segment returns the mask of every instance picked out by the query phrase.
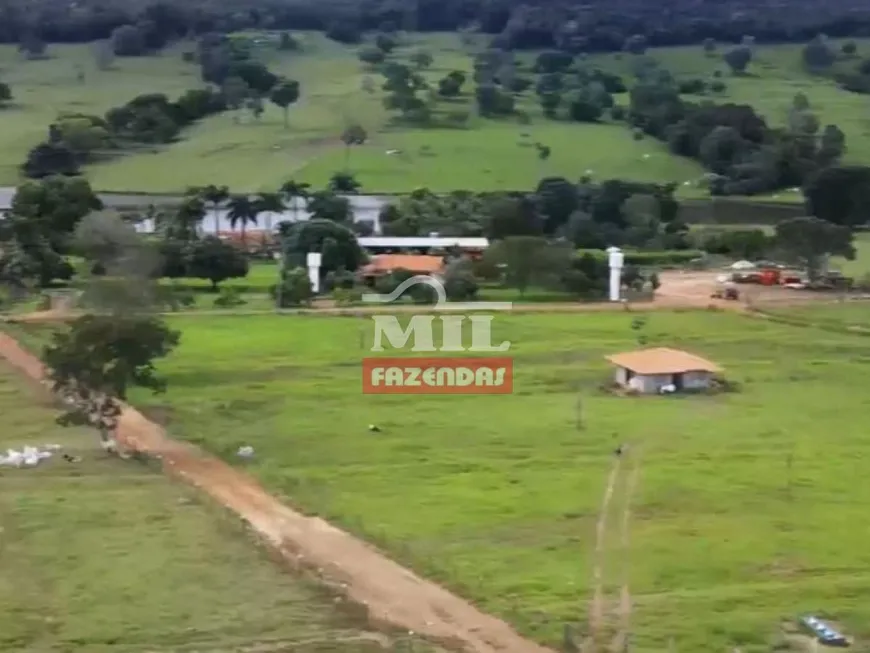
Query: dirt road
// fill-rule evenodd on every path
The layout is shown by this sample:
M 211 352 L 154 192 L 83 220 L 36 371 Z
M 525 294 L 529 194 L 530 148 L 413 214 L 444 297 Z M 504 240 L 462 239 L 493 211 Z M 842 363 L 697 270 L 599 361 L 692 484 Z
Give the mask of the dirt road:
M 472 605 L 435 584 L 424 580 L 387 558 L 374 548 L 320 519 L 304 516 L 280 503 L 248 476 L 193 446 L 170 439 L 163 430 L 132 408 L 126 408 L 121 416 L 118 440 L 128 447 L 160 458 L 166 472 L 196 486 L 246 521 L 259 535 L 291 565 L 313 570 L 353 602 L 367 607 L 371 624 L 411 631 L 451 649 L 479 653 L 552 653 L 547 649 L 521 637 L 505 622 L 481 612 Z M 43 380 L 44 369 L 40 361 L 7 335 L 0 333 L 0 356 L 32 378 Z
M 688 273 L 664 272 L 661 276 L 662 285 L 657 292 L 655 300 L 650 302 L 635 302 L 630 304 L 630 311 L 651 311 L 687 308 L 706 308 L 710 306 L 733 310 L 743 308 L 741 303 L 709 299 L 715 273 Z M 409 304 L 373 305 L 349 307 L 339 307 L 329 300 L 319 300 L 313 308 L 287 309 L 276 312 L 283 314 L 360 316 L 381 313 L 419 313 L 433 310 L 429 306 Z M 514 303 L 512 313 L 565 313 L 627 310 L 625 304 L 614 302 L 542 302 L 538 303 Z M 49 310 L 25 314 L 4 316 L 5 322 L 46 323 L 68 321 L 77 317 L 80 313 L 55 310 Z M 261 315 L 276 314 L 273 310 L 247 311 L 243 310 L 217 310 L 191 311 L 183 313 L 185 317 L 205 317 L 223 315 Z

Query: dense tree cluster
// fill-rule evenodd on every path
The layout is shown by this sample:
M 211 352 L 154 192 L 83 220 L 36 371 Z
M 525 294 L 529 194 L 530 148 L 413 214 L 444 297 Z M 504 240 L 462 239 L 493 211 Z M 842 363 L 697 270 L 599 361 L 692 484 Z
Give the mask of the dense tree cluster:
M 40 178 L 52 175 L 77 175 L 81 165 L 122 152 L 126 148 L 141 144 L 155 145 L 174 142 L 183 128 L 200 119 L 227 109 L 226 99 L 222 92 L 209 89 L 192 89 L 173 102 L 162 94 L 146 94 L 138 96 L 126 104 L 109 110 L 104 117 L 82 114 L 64 114 L 49 126 L 46 140 L 33 148 L 22 166 L 23 173 L 30 178 Z
M 846 147 L 844 134 L 833 124 L 822 129 L 805 96 L 796 96 L 789 114 L 789 125 L 783 129 L 772 128 L 751 106 L 730 103 L 722 104 L 689 102 L 680 97 L 679 87 L 667 71 L 652 67 L 643 73 L 630 91 L 629 120 L 637 129 L 667 143 L 673 153 L 698 160 L 710 171 L 709 188 L 712 195 L 753 195 L 782 188 L 799 187 L 815 172 L 838 162 Z
M 560 239 L 578 248 L 603 249 L 611 245 L 663 249 L 688 248 L 687 226 L 679 220 L 679 206 L 672 186 L 611 180 L 598 184 L 585 180 L 575 184 L 561 178 L 545 178 L 531 193 L 474 193 L 463 190 L 440 196 L 422 188 L 383 208 L 379 217 L 383 234 L 393 236 L 424 236 L 434 232 L 444 236 L 484 236 L 494 240 L 519 236 Z
M 253 28 L 322 30 L 338 41 L 358 44 L 364 31 L 380 30 L 387 33 L 399 28 L 426 31 L 453 31 L 480 32 L 495 38 L 500 48 L 556 48 L 570 52 L 615 51 L 643 52 L 646 47 L 699 43 L 709 38 L 719 42 L 738 43 L 746 33 L 761 41 L 806 41 L 820 33 L 841 37 L 864 34 L 870 24 L 870 13 L 844 0 L 820 5 L 809 0 L 791 0 L 786 11 L 780 3 L 748 6 L 736 0 L 681 0 L 666 7 L 632 0 L 525 4 L 510 0 L 448 0 L 423 0 L 412 7 L 390 2 L 370 2 L 350 8 L 343 2 L 288 3 L 269 0 L 254 7 L 236 0 L 217 5 L 209 2 L 170 4 L 162 0 L 144 6 L 118 2 L 80 2 L 73 5 L 53 0 L 26 2 L 15 0 L 0 7 L 0 42 L 27 42 L 31 48 L 45 42 L 83 42 L 110 38 L 117 54 L 135 54 L 156 49 L 175 38 L 191 33 L 224 32 Z

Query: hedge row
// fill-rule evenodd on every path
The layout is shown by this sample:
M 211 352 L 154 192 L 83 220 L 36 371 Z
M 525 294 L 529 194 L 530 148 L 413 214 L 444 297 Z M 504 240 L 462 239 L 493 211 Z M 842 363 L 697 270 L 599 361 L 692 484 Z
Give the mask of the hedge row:
M 679 265 L 688 263 L 693 260 L 704 257 L 705 253 L 701 250 L 667 250 L 663 251 L 624 251 L 624 263 L 630 265 L 641 265 L 645 266 L 654 265 Z M 598 258 L 606 259 L 608 255 L 605 250 L 580 249 L 577 254 L 591 254 Z

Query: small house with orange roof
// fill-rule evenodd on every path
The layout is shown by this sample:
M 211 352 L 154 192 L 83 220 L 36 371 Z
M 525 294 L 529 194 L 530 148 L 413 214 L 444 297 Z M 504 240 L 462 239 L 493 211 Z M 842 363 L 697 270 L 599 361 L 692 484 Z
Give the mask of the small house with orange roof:
M 679 350 L 663 347 L 658 347 L 620 353 L 605 357 L 616 367 L 615 380 L 618 385 L 642 394 L 656 394 L 686 390 L 702 390 L 710 387 L 715 375 L 723 371 L 718 365 L 698 356 Z
M 396 270 L 406 270 L 416 275 L 428 275 L 437 276 L 441 274 L 445 267 L 443 258 L 439 256 L 425 255 L 393 254 L 372 255 L 370 262 L 361 268 L 360 275 L 363 279 L 371 279 L 386 275 Z

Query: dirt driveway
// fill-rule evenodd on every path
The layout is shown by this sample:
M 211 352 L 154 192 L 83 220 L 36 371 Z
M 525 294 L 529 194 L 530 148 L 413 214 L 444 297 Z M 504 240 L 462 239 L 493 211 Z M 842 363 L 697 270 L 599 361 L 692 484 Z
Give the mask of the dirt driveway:
M 248 476 L 193 446 L 172 440 L 162 429 L 132 408 L 126 408 L 121 418 L 118 439 L 128 447 L 159 458 L 166 472 L 196 486 L 246 521 L 261 538 L 293 566 L 313 570 L 352 602 L 367 606 L 370 624 L 411 631 L 451 649 L 480 653 L 551 653 L 547 649 L 521 637 L 505 622 L 477 610 L 474 606 L 433 583 L 422 579 L 383 555 L 373 547 L 318 518 L 306 517 L 282 504 Z M 0 333 L 0 356 L 32 378 L 42 380 L 45 369 L 37 358 L 25 350 L 10 336 Z

